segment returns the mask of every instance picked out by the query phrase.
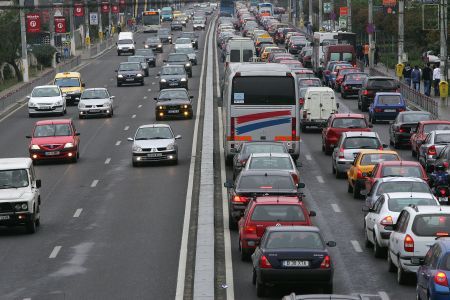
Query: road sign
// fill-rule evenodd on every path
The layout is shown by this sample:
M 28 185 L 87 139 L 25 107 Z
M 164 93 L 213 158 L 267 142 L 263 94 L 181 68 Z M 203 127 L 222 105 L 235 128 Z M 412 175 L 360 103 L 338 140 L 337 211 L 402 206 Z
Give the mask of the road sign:
M 101 5 L 101 9 L 102 13 L 109 13 L 109 3 L 107 2 L 102 2 Z
M 329 14 L 331 12 L 332 8 L 332 3 L 330 2 L 326 2 L 324 3 L 323 4 L 323 11 L 325 14 Z
M 339 19 L 339 27 L 342 29 L 346 29 L 347 27 L 347 16 L 341 16 Z
M 75 3 L 74 6 L 74 16 L 79 17 L 85 16 L 84 15 L 84 9 L 83 4 L 79 3 Z
M 111 12 L 114 13 L 119 13 L 119 6 L 116 4 L 112 4 L 111 8 Z
M 339 12 L 340 12 L 340 16 L 347 16 L 348 14 L 348 7 L 340 7 Z
M 26 15 L 26 22 L 27 32 L 30 33 L 35 33 L 40 32 L 40 15 L 36 13 L 29 13 L 27 14 Z
M 91 12 L 90 15 L 90 25 L 98 25 L 98 14 L 95 12 Z
M 126 4 L 125 0 L 119 0 L 119 5 L 121 6 L 125 6 Z
M 66 33 L 66 21 L 65 17 L 54 17 L 55 33 Z

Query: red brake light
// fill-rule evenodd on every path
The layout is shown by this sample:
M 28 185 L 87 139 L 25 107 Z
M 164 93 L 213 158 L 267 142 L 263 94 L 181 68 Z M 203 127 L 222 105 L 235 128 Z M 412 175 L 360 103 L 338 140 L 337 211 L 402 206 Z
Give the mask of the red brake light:
M 292 118 L 292 141 L 296 141 L 297 137 L 296 132 L 296 118 Z
M 345 149 L 341 148 L 339 150 L 339 158 L 342 158 L 343 160 L 344 156 L 344 150 Z
M 404 240 L 404 250 L 407 252 L 414 252 L 414 241 L 412 237 L 408 234 L 407 234 Z
M 443 164 L 444 168 L 448 168 L 449 165 L 448 162 L 444 162 Z
M 320 266 L 321 269 L 327 269 L 331 267 L 331 261 L 330 256 L 326 255 L 323 260 Z
M 345 85 L 344 88 L 346 90 L 350 89 L 349 88 L 349 86 Z
M 448 282 L 447 277 L 445 273 L 441 271 L 438 271 L 434 277 L 434 282 L 439 285 L 444 286 L 448 286 Z
M 364 90 L 363 93 L 363 95 L 368 95 L 368 91 L 366 90 Z
M 373 109 L 376 111 L 374 112 L 382 112 L 383 110 L 384 109 L 377 108 Z
M 393 224 L 393 220 L 391 216 L 387 216 L 381 220 L 380 223 L 380 224 L 384 226 L 388 225 L 392 225 Z
M 305 101 L 304 98 L 300 98 L 299 101 L 299 105 L 302 106 L 303 106 Z
M 299 179 L 297 174 L 296 173 L 292 173 L 292 177 L 295 184 L 298 184 L 299 183 Z
M 263 255 L 260 260 L 260 265 L 259 263 L 260 268 L 266 269 L 271 268 L 272 268 L 271 264 L 270 263 L 265 255 Z
M 398 108 L 398 112 L 401 112 L 406 110 L 404 108 L 400 108 L 399 110 Z
M 247 198 L 242 196 L 235 195 L 233 198 L 233 202 L 238 203 L 245 203 L 247 202 Z
M 250 226 L 245 226 L 244 228 L 244 232 L 247 234 L 256 234 L 256 226 L 254 225 L 248 225 Z
M 446 192 L 446 190 L 444 189 L 440 189 L 441 196 L 445 196 Z
M 437 155 L 436 147 L 433 145 L 429 147 L 427 151 L 427 155 L 433 155 L 431 156 Z

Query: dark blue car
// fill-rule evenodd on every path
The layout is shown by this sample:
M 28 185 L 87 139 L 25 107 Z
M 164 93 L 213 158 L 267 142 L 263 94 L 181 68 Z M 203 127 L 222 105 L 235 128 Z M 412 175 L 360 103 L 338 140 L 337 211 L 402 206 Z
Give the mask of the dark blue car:
M 429 250 L 426 255 L 422 265 L 420 267 L 417 272 L 417 299 L 444 300 L 450 299 L 449 283 L 448 279 L 450 275 L 450 238 L 446 237 L 443 237 L 438 239 L 434 245 Z
M 376 123 L 377 120 L 395 120 L 399 113 L 406 110 L 406 103 L 403 97 L 400 93 L 390 92 L 378 92 L 375 96 L 374 100 L 369 107 L 369 121 L 372 123 Z
M 333 293 L 333 265 L 326 246 L 333 247 L 337 244 L 333 240 L 325 243 L 318 228 L 314 226 L 276 226 L 274 227 L 267 227 L 259 245 L 252 256 L 253 270 L 253 284 L 256 284 L 256 292 L 258 297 L 264 297 L 268 285 L 287 284 L 320 287 L 325 293 Z

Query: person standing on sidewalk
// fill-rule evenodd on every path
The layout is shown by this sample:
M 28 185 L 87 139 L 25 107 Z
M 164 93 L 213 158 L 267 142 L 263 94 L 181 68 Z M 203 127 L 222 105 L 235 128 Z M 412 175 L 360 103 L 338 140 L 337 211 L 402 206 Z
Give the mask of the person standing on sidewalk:
M 369 66 L 369 45 L 370 44 L 366 43 L 363 48 L 364 56 L 365 65 L 366 67 Z
M 379 61 L 380 55 L 378 46 L 375 47 L 374 56 L 374 64 L 377 65 Z
M 421 71 L 417 65 L 415 65 L 413 70 L 411 72 L 411 76 L 413 87 L 416 91 L 420 91 L 421 72 Z
M 441 75 L 439 64 L 435 64 L 435 66 L 433 71 L 433 75 L 434 91 L 434 95 L 437 96 L 435 97 L 440 96 L 439 87 L 439 86 Z
M 422 77 L 424 84 L 424 93 L 426 96 L 430 96 L 431 92 L 431 83 L 433 75 L 433 71 L 430 67 L 430 63 L 427 63 L 425 67 L 423 68 L 422 73 Z
M 410 64 L 408 63 L 404 69 L 403 72 L 403 77 L 405 81 L 405 83 L 409 88 L 411 85 L 411 74 L 412 70 Z

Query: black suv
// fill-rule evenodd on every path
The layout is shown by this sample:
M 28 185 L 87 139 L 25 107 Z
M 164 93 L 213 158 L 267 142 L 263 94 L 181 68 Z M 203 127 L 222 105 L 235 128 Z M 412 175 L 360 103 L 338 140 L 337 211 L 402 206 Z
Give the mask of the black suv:
M 159 87 L 160 85 L 160 90 L 170 88 L 184 88 L 188 90 L 188 77 L 184 66 L 180 65 L 166 65 L 161 68 L 161 72 L 157 74 L 160 78 Z
M 168 59 L 163 61 L 169 65 L 183 65 L 189 77 L 192 77 L 192 65 L 187 54 L 181 53 L 171 53 L 173 54 L 169 54 Z
M 367 111 L 371 103 L 372 103 L 377 92 L 399 92 L 399 88 L 400 88 L 399 84 L 396 79 L 388 77 L 378 76 L 374 76 L 372 77 L 368 77 L 363 81 L 362 86 L 358 94 L 358 108 L 362 111 Z
M 141 63 L 137 62 L 122 62 L 116 71 L 117 73 L 117 86 L 119 87 L 123 84 L 134 84 L 139 83 L 140 85 L 144 85 L 144 71 L 142 68 Z
M 157 51 L 161 53 L 163 52 L 163 45 L 161 39 L 157 37 L 148 37 L 144 43 L 144 47 L 147 49 L 151 49 L 155 51 Z
M 157 37 L 160 39 L 163 44 L 167 44 L 172 43 L 172 36 L 169 28 L 160 28 L 157 33 Z

